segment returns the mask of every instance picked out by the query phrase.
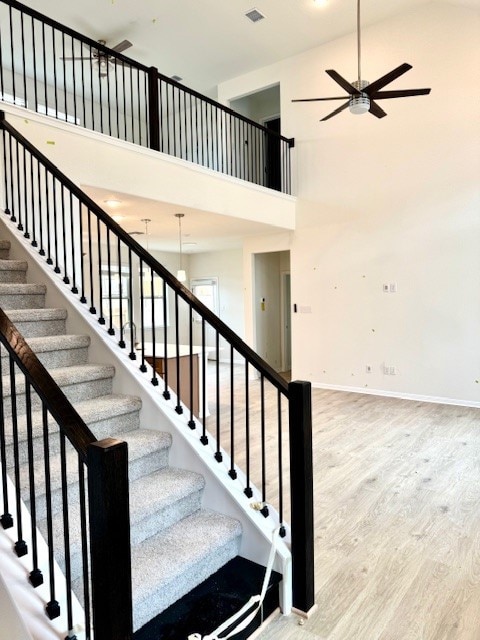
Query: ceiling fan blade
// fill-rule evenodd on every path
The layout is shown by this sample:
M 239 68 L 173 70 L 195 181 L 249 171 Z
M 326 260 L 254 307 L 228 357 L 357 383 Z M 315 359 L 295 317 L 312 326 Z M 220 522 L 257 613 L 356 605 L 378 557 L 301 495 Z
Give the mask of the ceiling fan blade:
M 367 95 L 372 96 L 374 93 L 405 73 L 413 67 L 409 63 L 404 63 L 398 67 L 375 81 L 363 89 L 363 90 Z
M 332 97 L 320 98 L 300 99 L 293 99 L 290 101 L 295 102 L 309 102 L 320 101 L 339 100 L 343 100 L 347 97 L 346 96 L 343 96 L 339 97 Z
M 329 119 L 336 115 L 342 111 L 349 106 L 350 101 L 348 99 L 348 101 L 328 115 L 320 120 L 321 122 Z
M 131 42 L 127 40 L 123 40 L 123 41 L 117 44 L 116 46 L 112 47 L 112 50 L 118 53 L 120 53 L 129 48 L 133 46 Z
M 370 110 L 369 108 L 370 113 L 378 118 L 382 118 L 386 116 L 387 114 L 383 109 L 372 100 L 370 102 Z
M 334 70 L 326 70 L 326 73 L 335 81 L 346 91 L 351 95 L 360 95 L 360 91 L 357 89 Z
M 414 96 L 423 95 L 428 95 L 432 89 L 429 88 L 423 89 L 398 90 L 378 92 L 372 97 L 376 100 L 381 99 L 388 99 L 393 98 Z

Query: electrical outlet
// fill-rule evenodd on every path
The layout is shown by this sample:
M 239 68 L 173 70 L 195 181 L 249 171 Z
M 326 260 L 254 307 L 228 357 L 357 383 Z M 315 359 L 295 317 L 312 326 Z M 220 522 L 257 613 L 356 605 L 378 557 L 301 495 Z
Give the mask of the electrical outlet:
M 383 284 L 383 292 L 388 293 L 389 291 L 389 284 Z
M 392 293 L 396 293 L 397 291 L 397 283 L 390 283 L 389 288 L 389 292 Z
M 395 375 L 397 374 L 396 367 L 394 366 L 390 366 L 389 368 L 390 372 L 389 370 L 389 375 Z
M 388 365 L 384 365 L 383 369 L 384 373 L 384 375 L 397 375 L 397 371 L 395 366 Z

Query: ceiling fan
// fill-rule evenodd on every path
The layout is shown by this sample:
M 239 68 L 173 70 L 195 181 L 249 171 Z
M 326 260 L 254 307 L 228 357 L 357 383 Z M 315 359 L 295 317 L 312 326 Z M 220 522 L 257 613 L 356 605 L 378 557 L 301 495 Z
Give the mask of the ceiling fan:
M 108 74 L 108 65 L 113 66 L 114 56 L 110 55 L 103 50 L 91 47 L 89 51 L 91 55 L 83 56 L 66 57 L 61 59 L 68 61 L 78 61 L 93 60 L 95 64 L 98 68 L 100 77 L 106 77 Z M 124 40 L 113 47 L 107 47 L 118 54 L 133 46 L 131 42 L 127 40 Z M 98 42 L 102 47 L 106 47 L 106 40 L 98 40 Z
M 334 70 L 330 69 L 325 72 L 347 92 L 349 96 L 346 102 L 320 121 L 326 121 L 349 107 L 351 113 L 358 114 L 369 112 L 378 118 L 383 118 L 388 114 L 374 101 L 386 99 L 430 94 L 431 88 L 415 89 L 381 91 L 385 86 L 412 68 L 410 64 L 404 63 L 372 83 L 361 79 L 361 43 L 360 20 L 360 0 L 357 0 L 357 42 L 358 64 L 358 79 L 350 83 Z M 291 102 L 307 102 L 337 100 L 345 100 L 347 96 L 338 97 L 295 99 Z

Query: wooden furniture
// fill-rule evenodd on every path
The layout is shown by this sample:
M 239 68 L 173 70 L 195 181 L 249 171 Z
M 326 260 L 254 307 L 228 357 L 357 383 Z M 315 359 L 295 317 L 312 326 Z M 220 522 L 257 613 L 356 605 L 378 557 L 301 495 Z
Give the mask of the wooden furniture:
M 199 389 L 199 355 L 196 353 L 192 355 L 192 380 L 190 369 L 190 355 L 181 355 L 178 357 L 179 369 L 180 394 L 181 400 L 187 407 L 192 409 L 195 416 L 200 416 Z M 169 386 L 176 394 L 178 390 L 177 383 L 177 356 L 164 358 L 163 356 L 155 358 L 155 370 L 164 380 L 166 372 Z M 146 355 L 145 360 L 153 367 L 153 356 Z M 191 400 L 190 388 L 191 384 L 193 388 L 193 407 L 190 406 Z

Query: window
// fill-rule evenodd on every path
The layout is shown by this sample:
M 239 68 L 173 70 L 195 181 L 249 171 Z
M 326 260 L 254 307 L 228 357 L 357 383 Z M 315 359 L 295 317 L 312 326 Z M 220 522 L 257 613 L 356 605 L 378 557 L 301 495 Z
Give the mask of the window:
M 169 326 L 169 313 L 168 300 L 164 301 L 163 280 L 158 276 L 154 274 L 153 281 L 153 293 L 152 290 L 152 280 L 151 275 L 144 272 L 143 274 L 144 316 L 144 327 L 150 330 L 153 326 L 152 321 L 152 304 L 155 327 L 164 327 L 164 302 L 166 303 L 167 319 L 167 326 Z

